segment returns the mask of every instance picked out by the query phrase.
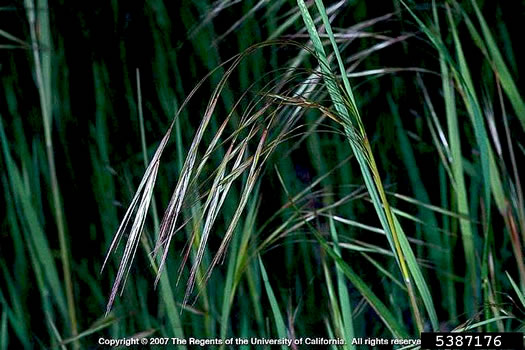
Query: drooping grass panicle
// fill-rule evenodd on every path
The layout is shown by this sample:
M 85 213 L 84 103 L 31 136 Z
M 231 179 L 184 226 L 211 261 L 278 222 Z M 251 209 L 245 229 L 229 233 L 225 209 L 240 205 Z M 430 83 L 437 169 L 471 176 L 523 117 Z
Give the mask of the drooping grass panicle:
M 224 62 L 221 66 L 209 73 L 195 86 L 179 109 L 176 116 L 162 140 L 147 168 L 135 195 L 111 243 L 102 267 L 102 270 L 107 263 L 110 255 L 115 252 L 124 234 L 129 230 L 129 236 L 109 300 L 107 311 L 111 309 L 117 292 L 121 287 L 121 281 L 125 280 L 131 266 L 145 222 L 162 154 L 170 138 L 176 118 L 205 81 L 220 68 L 229 65 L 211 97 L 203 117 L 189 150 L 178 181 L 160 225 L 159 235 L 153 251 L 153 259 L 162 251 L 158 272 L 155 284 L 158 284 L 165 263 L 172 237 L 178 230 L 177 222 L 190 187 L 202 170 L 211 153 L 219 144 L 219 140 L 234 112 L 229 113 L 209 145 L 201 161 L 197 164 L 197 153 L 207 127 L 214 113 L 221 92 L 224 88 L 229 77 L 244 58 L 256 49 L 270 45 L 283 44 L 292 42 L 274 41 L 254 46 Z M 232 181 L 251 165 L 249 187 L 245 190 L 246 198 L 255 183 L 261 168 L 254 165 L 262 154 L 266 160 L 279 142 L 270 142 L 270 149 L 262 150 L 266 136 L 262 138 L 256 153 L 249 159 L 242 162 L 247 143 L 255 135 L 258 128 L 252 127 L 252 131 L 240 145 L 230 149 L 226 159 L 238 153 L 232 172 L 233 177 L 224 173 L 227 161 L 222 163 L 222 167 L 215 179 L 206 207 L 213 204 L 207 215 L 206 224 L 206 235 L 197 257 L 197 263 L 193 266 L 198 266 L 206 242 L 206 238 L 217 215 L 218 210 L 224 201 Z M 273 103 L 264 106 L 258 111 L 241 121 L 242 125 L 232 136 L 231 147 L 235 144 L 238 132 L 256 122 Z M 193 284 L 196 269 L 192 268 L 189 286 Z M 220 202 L 210 200 L 220 194 L 222 196 Z M 236 225 L 236 221 L 228 232 L 227 237 L 231 235 Z M 223 244 L 220 249 L 221 253 L 225 250 L 227 244 Z M 238 217 L 244 208 L 245 203 L 240 206 Z

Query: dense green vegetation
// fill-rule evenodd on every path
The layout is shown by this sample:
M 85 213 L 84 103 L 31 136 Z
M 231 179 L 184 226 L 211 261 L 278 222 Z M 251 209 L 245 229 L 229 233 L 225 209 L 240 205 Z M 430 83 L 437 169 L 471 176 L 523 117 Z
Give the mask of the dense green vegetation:
M 345 339 L 348 350 L 354 337 L 417 338 L 421 331 L 442 330 L 525 331 L 525 210 L 519 165 L 524 161 L 525 104 L 519 64 L 523 59 L 520 17 L 525 8 L 521 2 L 452 1 L 388 2 L 276 0 L 149 2 L 66 3 L 62 1 L 27 0 L 0 7 L 0 181 L 5 205 L 1 206 L 0 348 L 88 348 L 100 346 L 99 340 L 135 337 L 220 338 L 289 338 L 316 337 Z

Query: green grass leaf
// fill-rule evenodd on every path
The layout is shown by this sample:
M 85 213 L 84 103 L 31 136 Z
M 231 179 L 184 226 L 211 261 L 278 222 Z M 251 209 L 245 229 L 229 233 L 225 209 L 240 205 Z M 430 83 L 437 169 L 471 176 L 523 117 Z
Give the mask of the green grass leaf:
M 274 319 L 275 325 L 279 338 L 288 338 L 287 329 L 282 315 L 280 310 L 279 303 L 276 298 L 268 278 L 268 275 L 262 261 L 260 255 L 258 259 L 261 273 L 267 296 L 269 300 Z M 287 347 L 282 344 L 281 349 L 285 350 Z

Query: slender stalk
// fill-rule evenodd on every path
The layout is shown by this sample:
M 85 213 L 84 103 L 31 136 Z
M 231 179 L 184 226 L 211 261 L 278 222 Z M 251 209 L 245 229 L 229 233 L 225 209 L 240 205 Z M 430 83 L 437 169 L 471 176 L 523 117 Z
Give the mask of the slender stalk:
M 40 38 L 37 34 L 36 29 L 37 21 L 35 10 L 35 5 L 32 0 L 26 0 L 26 8 L 30 29 L 33 57 L 34 61 L 44 129 L 46 155 L 48 163 L 54 209 L 55 219 L 57 227 L 64 280 L 71 332 L 73 337 L 77 335 L 77 323 L 72 279 L 69 258 L 69 245 L 66 238 L 65 227 L 59 186 L 56 173 L 56 169 L 51 131 L 52 125 L 51 91 L 50 90 L 51 79 L 50 72 L 51 67 L 50 62 L 50 57 L 51 43 L 49 29 L 49 19 L 47 14 L 48 8 L 46 0 L 42 0 L 42 4 L 38 3 L 38 6 L 45 15 L 45 20 L 39 18 Z M 39 46 L 39 39 L 43 39 L 45 45 Z M 78 342 L 74 342 L 74 347 L 79 348 Z M 42 56 L 48 56 L 41 58 L 41 52 L 43 52 Z
M 415 317 L 419 332 L 423 332 L 423 324 L 420 312 L 418 307 L 409 272 L 404 256 L 399 239 L 391 208 L 387 199 L 375 160 L 367 138 L 364 138 L 364 145 L 369 157 L 370 165 L 376 186 L 378 190 L 382 203 L 384 207 L 389 226 L 391 229 L 397 255 L 399 256 L 399 260 L 404 281 L 407 288 L 409 297 L 413 312 Z

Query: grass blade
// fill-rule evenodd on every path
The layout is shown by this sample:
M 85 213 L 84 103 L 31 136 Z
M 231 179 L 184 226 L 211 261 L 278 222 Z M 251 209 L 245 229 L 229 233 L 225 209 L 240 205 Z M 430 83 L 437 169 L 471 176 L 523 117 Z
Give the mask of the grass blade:
M 269 281 L 267 273 L 262 261 L 259 255 L 258 259 L 261 273 L 266 291 L 267 296 L 269 300 L 272 311 L 274 318 L 275 325 L 279 338 L 288 338 L 287 331 L 283 317 L 280 310 L 279 305 Z M 281 348 L 282 350 L 286 350 L 288 346 L 282 345 Z

